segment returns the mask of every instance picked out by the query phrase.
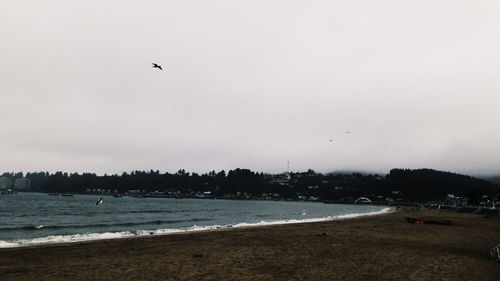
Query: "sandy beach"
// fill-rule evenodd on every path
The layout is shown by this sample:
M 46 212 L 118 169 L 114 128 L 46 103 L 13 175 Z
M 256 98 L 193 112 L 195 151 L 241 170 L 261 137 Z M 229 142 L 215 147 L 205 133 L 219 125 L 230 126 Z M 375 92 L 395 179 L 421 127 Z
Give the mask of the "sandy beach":
M 23 248 L 0 249 L 0 280 L 206 280 L 500 280 L 500 264 L 489 256 L 489 249 L 500 243 L 500 220 L 474 215 L 432 210 L 416 211 L 405 209 L 389 214 L 338 221 L 269 226 L 135 238 L 51 245 Z M 453 220 L 452 226 L 410 224 L 405 221 L 404 216 Z

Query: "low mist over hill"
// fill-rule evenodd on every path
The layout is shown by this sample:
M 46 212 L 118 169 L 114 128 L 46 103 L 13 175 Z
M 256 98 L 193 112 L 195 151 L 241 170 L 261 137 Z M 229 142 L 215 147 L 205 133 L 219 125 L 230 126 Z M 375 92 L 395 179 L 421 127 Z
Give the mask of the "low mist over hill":
M 424 200 L 428 198 L 437 198 L 452 194 L 464 197 L 468 197 L 474 200 L 479 200 L 479 195 L 484 194 L 492 195 L 490 193 L 499 187 L 497 185 L 489 181 L 465 175 L 427 169 L 419 169 L 415 170 L 407 169 L 393 169 L 386 177 L 386 184 L 391 187 L 409 195 L 414 200 Z
M 498 185 L 500 185 L 500 175 L 496 176 L 481 177 L 483 178 Z

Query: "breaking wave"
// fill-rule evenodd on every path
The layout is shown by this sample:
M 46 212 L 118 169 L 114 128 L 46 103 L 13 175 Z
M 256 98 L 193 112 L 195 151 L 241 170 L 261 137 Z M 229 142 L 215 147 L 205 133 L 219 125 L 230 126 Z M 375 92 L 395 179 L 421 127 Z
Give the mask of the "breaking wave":
M 179 228 L 130 231 L 95 233 L 64 235 L 54 235 L 28 239 L 0 240 L 0 248 L 6 248 L 23 247 L 48 244 L 61 243 L 67 243 L 107 239 L 113 239 L 143 236 L 158 235 L 163 235 L 184 232 L 190 232 L 212 230 L 230 228 L 252 227 L 257 226 L 300 223 L 315 222 L 347 219 L 364 216 L 369 216 L 391 212 L 392 208 L 384 208 L 378 211 L 366 213 L 357 213 L 323 217 L 321 218 L 297 219 L 275 220 L 271 221 L 245 222 L 235 224 L 221 225 L 199 226 L 194 225 L 190 227 Z M 41 229 L 51 226 L 28 226 L 28 228 Z M 139 225 L 136 223 L 131 223 L 129 224 L 114 224 L 122 226 Z M 194 219 L 190 222 L 204 221 L 207 219 Z M 153 223 L 151 222 L 143 222 L 144 225 Z M 162 223 L 171 221 L 159 221 Z M 85 227 L 89 227 L 87 224 Z
M 197 219 L 177 220 L 158 220 L 143 222 L 118 223 L 103 224 L 71 225 L 50 225 L 46 226 L 42 225 L 37 225 L 18 227 L 0 227 L 0 231 L 31 230 L 54 229 L 64 229 L 69 228 L 73 229 L 86 228 L 112 227 L 118 227 L 135 226 L 157 224 L 170 224 L 186 222 L 199 222 L 208 221 L 211 219 L 205 218 L 201 219 Z

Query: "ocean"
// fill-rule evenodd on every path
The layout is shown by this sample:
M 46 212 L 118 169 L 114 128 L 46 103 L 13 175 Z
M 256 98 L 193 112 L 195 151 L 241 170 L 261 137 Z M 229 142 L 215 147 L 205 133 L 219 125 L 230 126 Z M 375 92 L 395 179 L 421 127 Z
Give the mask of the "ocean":
M 29 246 L 53 243 L 86 241 L 90 240 L 166 234 L 188 231 L 195 231 L 235 227 L 307 222 L 350 218 L 358 216 L 388 212 L 389 208 L 380 206 L 327 204 L 308 202 L 236 200 L 196 199 L 143 198 L 90 195 L 76 195 L 72 197 L 58 196 L 50 196 L 45 193 L 20 193 L 11 195 L 0 195 L 0 248 Z M 104 199 L 102 204 L 95 205 L 102 196 Z

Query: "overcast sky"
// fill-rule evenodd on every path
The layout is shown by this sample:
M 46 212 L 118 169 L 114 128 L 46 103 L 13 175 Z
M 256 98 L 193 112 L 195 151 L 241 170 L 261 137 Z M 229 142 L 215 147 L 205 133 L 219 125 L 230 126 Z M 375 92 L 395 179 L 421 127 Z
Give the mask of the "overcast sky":
M 195 172 L 239 168 L 268 172 L 285 172 L 289 159 L 292 172 L 311 168 L 317 171 L 354 170 L 385 172 L 392 168 L 430 168 L 470 174 L 500 173 L 500 1 L 494 0 L 367 0 L 331 1 L 255 0 L 251 1 L 223 0 L 130 1 L 126 0 L 1 0 L 0 5 L 0 171 L 53 171 L 111 173 L 150 169 L 173 172 L 181 168 Z M 152 61 L 162 65 L 163 71 L 151 67 Z

